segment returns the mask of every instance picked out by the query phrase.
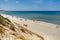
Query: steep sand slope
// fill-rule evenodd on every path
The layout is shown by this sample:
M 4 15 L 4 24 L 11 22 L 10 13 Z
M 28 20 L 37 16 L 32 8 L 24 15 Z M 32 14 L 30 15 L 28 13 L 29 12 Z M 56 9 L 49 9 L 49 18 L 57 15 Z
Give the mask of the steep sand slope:
M 22 18 L 23 19 L 14 17 L 8 15 L 6 16 L 2 15 L 5 17 L 9 18 L 10 20 L 20 24 L 21 25 L 25 27 L 23 28 L 26 28 L 32 31 L 33 32 L 34 32 L 44 37 L 45 40 L 60 40 L 60 25 L 58 25 L 50 23 L 39 21 L 27 20 L 26 20 Z

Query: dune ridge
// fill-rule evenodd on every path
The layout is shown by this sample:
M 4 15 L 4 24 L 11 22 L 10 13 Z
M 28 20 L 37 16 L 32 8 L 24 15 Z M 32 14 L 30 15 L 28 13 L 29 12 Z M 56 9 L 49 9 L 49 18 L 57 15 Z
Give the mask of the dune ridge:
M 14 24 L 22 27 L 24 30 L 20 29 L 25 32 L 28 31 L 28 33 L 32 34 L 30 33 L 32 33 L 38 36 L 39 35 L 37 34 L 42 35 L 38 37 L 41 37 L 42 39 L 43 40 L 60 40 L 59 36 L 60 38 L 60 25 L 49 23 L 41 21 L 28 20 L 27 20 L 23 18 L 17 18 L 17 17 L 4 14 L 0 14 L 3 16 L 6 18 L 7 18 Z M 27 31 L 24 31 L 25 30 Z M 29 30 L 30 30 L 30 31 L 29 32 Z

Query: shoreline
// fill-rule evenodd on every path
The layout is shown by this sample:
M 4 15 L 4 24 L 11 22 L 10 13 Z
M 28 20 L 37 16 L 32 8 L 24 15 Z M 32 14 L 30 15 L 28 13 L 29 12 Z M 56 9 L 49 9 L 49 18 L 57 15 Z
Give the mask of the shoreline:
M 43 26 L 43 24 L 50 25 L 60 26 L 60 25 L 47 22 L 41 21 L 31 20 L 27 19 L 26 21 L 26 19 L 13 16 L 5 14 L 0 14 L 3 16 L 9 19 L 9 18 L 14 20 L 15 19 L 16 20 L 17 19 L 21 22 L 27 21 L 25 22 L 30 22 L 38 24 L 42 24 Z
M 22 15 L 19 14 L 19 15 L 17 14 L 17 15 L 14 14 L 9 14 L 8 12 L 7 15 L 12 15 L 12 16 L 16 16 L 18 18 L 20 17 L 20 18 L 29 19 L 29 20 L 34 20 L 34 21 L 43 21 L 43 22 L 52 23 L 52 24 L 57 24 L 57 25 L 60 25 L 60 23 L 59 23 L 60 21 L 59 21 L 60 20 L 59 17 L 57 16 L 57 18 L 55 18 L 55 16 L 52 17 L 47 15 L 44 15 L 47 16 L 47 18 L 42 15 L 41 18 L 39 18 L 39 15 L 36 15 L 37 17 L 34 16 L 34 15 L 32 15 L 33 17 L 31 18 L 30 16 L 23 14 Z M 49 21 L 49 17 L 51 17 Z M 24 16 L 26 16 L 25 18 Z M 51 18 L 53 18 L 51 19 Z M 38 18 L 37 18 L 38 17 Z M 39 19 L 38 18 L 39 18 Z M 43 19 L 44 18 L 44 19 Z M 46 18 L 46 19 L 45 19 Z M 55 20 L 54 20 L 55 19 Z
M 42 36 L 42 38 L 43 36 L 45 40 L 60 40 L 59 36 L 60 38 L 60 25 L 49 23 L 41 21 L 36 21 L 30 20 L 26 20 L 23 18 L 18 18 L 14 16 L 6 15 L 3 14 L 3 16 L 11 20 L 12 21 L 13 21 L 20 24 L 21 25 L 25 28 L 30 30 L 31 31 L 36 33 Z M 25 24 L 25 25 L 24 26 L 24 24 Z M 27 25 L 27 26 L 26 27 L 26 25 Z M 57 28 L 57 26 L 58 26 L 58 27 Z

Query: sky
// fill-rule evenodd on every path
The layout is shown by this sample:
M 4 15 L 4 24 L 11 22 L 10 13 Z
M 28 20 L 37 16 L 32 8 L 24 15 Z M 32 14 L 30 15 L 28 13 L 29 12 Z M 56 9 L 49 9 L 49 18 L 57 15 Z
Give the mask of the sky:
M 21 11 L 60 11 L 60 0 L 0 0 L 0 10 L 8 10 Z

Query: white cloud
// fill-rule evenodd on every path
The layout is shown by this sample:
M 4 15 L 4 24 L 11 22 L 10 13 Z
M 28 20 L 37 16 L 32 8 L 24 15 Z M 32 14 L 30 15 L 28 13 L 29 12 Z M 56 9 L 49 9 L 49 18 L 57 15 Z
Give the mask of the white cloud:
M 16 1 L 16 3 L 19 3 L 19 1 Z

